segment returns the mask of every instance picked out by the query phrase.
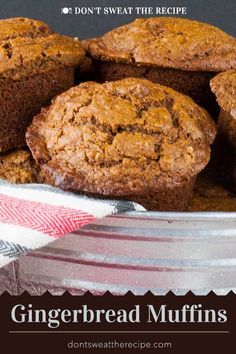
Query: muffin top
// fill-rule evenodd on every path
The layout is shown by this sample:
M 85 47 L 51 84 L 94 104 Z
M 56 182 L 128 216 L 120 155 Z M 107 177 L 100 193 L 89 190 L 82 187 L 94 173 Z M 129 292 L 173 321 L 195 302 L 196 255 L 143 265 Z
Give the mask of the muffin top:
M 215 94 L 220 107 L 227 111 L 231 111 L 232 109 L 236 109 L 236 70 L 230 70 L 225 72 L 221 73 L 216 76 L 211 80 L 210 85 L 212 90 Z
M 41 114 L 35 117 L 27 133 L 27 143 L 31 150 L 36 163 L 41 166 L 41 175 L 47 182 L 65 189 L 81 190 L 93 193 L 112 195 L 134 195 L 141 192 L 154 190 L 162 185 L 166 186 L 181 183 L 188 180 L 204 168 L 210 157 L 210 145 L 214 139 L 216 132 L 214 123 L 206 111 L 189 98 L 168 88 L 143 79 L 128 78 L 123 80 L 101 84 L 93 82 L 85 82 L 56 97 L 50 108 L 42 110 Z
M 115 29 L 101 37 L 83 41 L 83 45 L 94 58 L 107 61 L 115 61 L 133 64 L 148 65 L 194 71 L 222 71 L 236 67 L 236 39 L 227 34 L 221 30 L 211 25 L 187 19 L 164 17 L 155 17 L 157 18 L 137 19 L 131 23 Z
M 54 33 L 52 31 L 47 25 L 42 22 L 24 18 L 11 18 L 13 19 L 0 20 L 0 75 L 3 77 L 10 77 L 13 79 L 18 79 L 24 76 L 31 75 L 49 70 L 57 65 L 68 66 L 85 66 L 88 60 L 85 56 L 85 52 L 79 41 L 71 38 Z

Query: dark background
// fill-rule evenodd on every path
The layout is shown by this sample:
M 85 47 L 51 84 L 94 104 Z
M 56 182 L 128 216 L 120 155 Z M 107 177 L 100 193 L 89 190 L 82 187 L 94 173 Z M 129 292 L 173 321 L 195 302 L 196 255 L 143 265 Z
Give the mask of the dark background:
M 4 0 L 0 0 L 0 18 L 18 17 L 20 16 L 40 19 L 51 25 L 54 30 L 60 33 L 85 38 L 91 37 L 99 35 L 116 26 L 132 21 L 137 16 L 121 15 L 115 15 L 111 16 L 105 15 L 78 15 L 72 14 L 65 15 L 61 14 L 61 8 L 67 7 L 100 6 L 163 6 L 187 6 L 187 13 L 184 17 L 200 20 L 217 26 L 236 37 L 236 0 Z
M 55 353 L 59 354 L 72 353 L 113 353 L 139 353 L 200 354 L 225 354 L 232 354 L 235 342 L 236 315 L 235 317 L 236 295 L 232 292 L 225 296 L 218 296 L 211 292 L 206 296 L 196 296 L 189 292 L 184 296 L 176 296 L 170 292 L 164 296 L 154 296 L 149 292 L 143 296 L 136 296 L 129 292 L 123 296 L 113 296 L 107 292 L 102 296 L 95 296 L 88 292 L 81 296 L 74 296 L 67 293 L 61 296 L 53 296 L 48 292 L 41 296 L 32 296 L 25 292 L 20 296 L 12 296 L 5 292 L 1 297 L 1 319 L 0 323 L 1 339 L 1 346 L 8 349 L 0 352 L 9 354 L 22 352 L 26 354 L 39 353 Z M 107 323 L 103 321 L 99 323 L 81 323 L 75 324 L 71 323 L 63 324 L 51 333 L 45 323 L 28 323 L 16 324 L 11 319 L 11 309 L 17 304 L 23 304 L 27 309 L 29 302 L 36 309 L 43 309 L 47 310 L 54 309 L 80 309 L 83 304 L 94 310 L 99 309 L 132 309 L 134 304 L 140 304 L 141 312 L 141 323 Z M 168 309 L 180 309 L 186 304 L 202 304 L 202 309 L 223 309 L 227 310 L 228 321 L 224 323 L 147 323 L 146 308 L 148 303 L 158 308 L 163 304 L 168 304 Z M 172 342 L 172 349 L 128 349 L 89 349 L 69 349 L 67 344 L 72 341 L 77 342 L 113 342 L 143 342 Z M 22 333 L 14 334 L 9 332 L 14 330 L 37 331 L 46 331 L 46 333 Z M 186 331 L 189 333 L 151 333 L 151 331 Z M 95 331 L 95 333 L 70 333 L 70 331 Z M 205 331 L 225 331 L 228 333 L 209 333 Z M 114 331 L 114 333 L 96 333 L 96 331 Z M 130 333 L 126 331 L 140 331 L 143 333 Z M 203 331 L 203 333 L 190 333 L 190 331 Z M 120 330 L 126 333 L 115 333 Z M 59 330 L 68 332 L 60 333 Z

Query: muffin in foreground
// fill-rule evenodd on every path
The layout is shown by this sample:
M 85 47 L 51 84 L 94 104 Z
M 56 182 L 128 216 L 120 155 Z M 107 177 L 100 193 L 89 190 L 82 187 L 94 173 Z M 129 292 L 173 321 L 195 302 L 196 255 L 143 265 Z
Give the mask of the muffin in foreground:
M 217 100 L 221 108 L 218 124 L 219 135 L 217 143 L 216 152 L 218 156 L 218 163 L 221 177 L 231 189 L 236 193 L 236 70 L 231 70 L 219 74 L 211 80 L 211 87 L 217 98 Z
M 74 71 L 76 67 L 80 78 L 89 68 L 91 60 L 85 57 L 85 52 L 79 41 L 54 33 L 47 25 L 42 22 L 25 18 L 14 18 L 8 19 L 0 20 L 0 120 L 1 124 L 0 137 L 0 153 L 9 151 L 16 148 L 20 148 L 25 145 L 25 132 L 27 127 L 31 122 L 34 115 L 40 112 L 42 106 L 47 105 L 54 96 L 68 89 L 74 85 Z
M 200 105 L 215 113 L 217 106 L 209 86 L 209 81 L 216 73 L 236 67 L 236 39 L 219 29 L 211 25 L 187 19 L 166 17 L 155 17 L 157 18 L 137 19 L 131 23 L 117 28 L 100 37 L 83 41 L 83 46 L 94 60 L 96 78 L 101 82 L 121 79 L 127 77 L 143 77 L 155 82 L 168 86 L 191 97 Z
M 12 183 L 21 183 L 19 184 L 28 183 L 34 183 L 39 182 L 38 170 L 36 165 L 32 157 L 30 152 L 26 149 L 18 149 L 20 150 L 15 150 L 9 153 L 4 154 L 0 154 L 0 179 L 4 179 Z
M 213 141 L 216 133 L 215 124 L 205 110 L 197 105 L 189 98 L 168 88 L 143 79 L 128 78 L 126 79 L 102 84 L 91 82 L 81 84 L 56 97 L 51 106 L 35 117 L 27 132 L 26 139 L 33 156 L 41 171 L 41 177 L 45 182 L 65 189 L 79 191 L 107 197 L 127 199 L 138 202 L 150 210 L 185 210 L 196 176 L 208 163 L 210 156 L 210 145 Z

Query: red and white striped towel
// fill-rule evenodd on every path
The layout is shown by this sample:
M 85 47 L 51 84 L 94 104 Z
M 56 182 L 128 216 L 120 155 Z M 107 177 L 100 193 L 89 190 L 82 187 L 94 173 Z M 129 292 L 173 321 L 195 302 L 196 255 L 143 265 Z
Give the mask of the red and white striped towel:
M 80 195 L 63 191 L 59 189 L 45 185 L 34 184 L 26 185 L 14 185 L 0 180 L 0 268 L 20 256 L 45 245 L 91 222 L 97 218 L 103 217 L 107 215 L 133 210 L 146 210 L 134 202 L 124 201 L 95 199 Z

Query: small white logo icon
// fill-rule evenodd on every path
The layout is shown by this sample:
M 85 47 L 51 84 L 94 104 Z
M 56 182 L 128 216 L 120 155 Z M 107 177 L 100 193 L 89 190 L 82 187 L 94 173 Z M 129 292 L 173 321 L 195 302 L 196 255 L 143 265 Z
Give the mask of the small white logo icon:
M 70 7 L 71 8 L 65 7 L 63 8 L 61 8 L 61 14 L 67 15 L 68 14 L 72 14 L 72 8 Z

